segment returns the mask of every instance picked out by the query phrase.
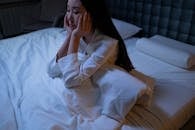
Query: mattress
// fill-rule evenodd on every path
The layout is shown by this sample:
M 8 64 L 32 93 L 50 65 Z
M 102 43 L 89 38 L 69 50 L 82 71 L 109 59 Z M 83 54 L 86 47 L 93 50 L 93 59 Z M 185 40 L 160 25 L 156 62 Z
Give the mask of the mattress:
M 136 106 L 134 108 L 127 116 L 128 121 L 127 126 L 124 126 L 124 129 L 140 129 L 171 130 L 176 130 L 182 127 L 187 120 L 193 115 L 195 114 L 195 71 L 189 71 L 169 64 L 152 57 L 141 52 L 136 49 L 136 43 L 139 38 L 133 38 L 125 40 L 125 44 L 130 58 L 132 62 L 135 67 L 135 69 L 155 79 L 155 85 L 153 98 L 151 106 L 147 108 Z

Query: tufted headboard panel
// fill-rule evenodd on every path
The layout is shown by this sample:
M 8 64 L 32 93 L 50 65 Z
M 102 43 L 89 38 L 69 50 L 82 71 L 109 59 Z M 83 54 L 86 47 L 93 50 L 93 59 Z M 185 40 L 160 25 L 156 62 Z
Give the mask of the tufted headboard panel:
M 113 18 L 114 17 L 132 23 L 138 26 L 143 28 L 143 36 L 149 37 L 155 34 L 159 34 L 168 37 L 181 41 L 185 42 L 189 44 L 195 45 L 195 0 L 106 0 L 106 3 L 110 12 Z

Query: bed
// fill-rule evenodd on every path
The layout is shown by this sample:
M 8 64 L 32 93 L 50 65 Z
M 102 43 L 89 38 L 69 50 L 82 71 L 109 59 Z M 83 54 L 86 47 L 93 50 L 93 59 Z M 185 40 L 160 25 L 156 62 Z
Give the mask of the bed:
M 63 113 L 57 113 L 62 112 L 64 108 L 63 101 L 61 106 L 56 103 L 60 99 L 62 99 L 60 91 L 63 84 L 58 80 L 54 81 L 48 77 L 46 68 L 48 63 L 62 43 L 65 31 L 60 28 L 50 28 L 3 40 L 0 41 L 0 54 L 1 86 L 0 97 L 1 95 L 1 102 L 0 109 L 1 121 L 0 129 L 22 129 L 27 126 L 31 126 L 33 124 L 34 120 L 43 121 L 35 125 L 47 124 L 48 126 L 43 128 L 52 129 L 63 128 Z M 129 38 L 125 40 L 128 52 L 128 53 L 132 60 L 136 69 L 137 70 L 155 79 L 155 83 L 154 94 L 152 99 L 152 103 L 150 107 L 144 107 L 136 104 L 128 114 L 125 123 L 122 129 L 153 129 L 157 130 L 164 129 L 177 129 L 183 126 L 185 122 L 193 116 L 195 111 L 195 91 L 194 87 L 195 81 L 195 71 L 191 71 L 180 68 L 161 61 L 153 57 L 136 50 L 136 41 L 140 40 L 140 38 Z M 52 98 L 48 97 L 56 97 L 56 101 Z M 46 112 L 53 112 L 51 115 Z
M 126 47 L 136 71 L 140 72 L 142 77 L 141 77 L 146 83 L 151 81 L 154 86 L 153 93 L 150 104 L 146 106 L 138 104 L 134 105 L 127 115 L 125 120 L 120 128 L 122 130 L 178 130 L 191 118 L 195 115 L 195 71 L 193 67 L 194 61 L 193 57 L 195 50 L 193 45 L 187 45 L 190 44 L 194 44 L 194 24 L 190 22 L 194 20 L 193 13 L 194 15 L 193 7 L 187 11 L 191 21 L 185 21 L 192 29 L 189 29 L 186 34 L 180 29 L 176 31 L 176 35 L 170 35 L 174 31 L 170 29 L 167 31 L 165 27 L 158 29 L 151 24 L 149 28 L 140 22 L 136 21 L 140 25 L 135 25 L 135 23 L 128 25 L 130 21 L 126 20 L 129 17 L 117 13 L 121 12 L 120 9 L 125 6 L 126 12 L 128 9 L 126 5 L 129 4 L 133 4 L 138 6 L 138 8 L 145 4 L 149 6 L 154 4 L 154 7 L 160 7 L 156 5 L 161 4 L 166 7 L 170 4 L 174 7 L 181 7 L 172 3 L 173 1 L 166 3 L 157 1 L 155 2 L 136 1 L 132 0 L 131 3 L 127 0 L 121 3 L 107 0 L 110 6 L 115 8 L 119 8 L 118 12 L 117 10 L 113 11 L 113 18 L 118 17 L 118 19 L 112 19 L 116 22 L 115 26 L 121 25 L 118 29 L 125 42 Z M 66 107 L 64 104 L 62 89 L 63 85 L 60 79 L 51 79 L 47 73 L 47 66 L 63 42 L 66 31 L 62 28 L 54 27 L 37 31 L 11 38 L 0 40 L 0 103 L 0 130 L 33 130 L 37 129 L 54 130 L 82 130 L 91 129 L 93 127 L 93 123 L 78 116 L 66 121 L 66 117 L 72 113 L 66 113 Z M 189 58 L 192 54 L 192 61 L 190 65 L 179 57 L 177 57 L 178 61 L 174 62 L 170 59 L 165 58 L 160 54 L 153 51 L 152 46 L 148 50 L 143 48 L 148 47 L 149 44 L 155 45 L 160 42 L 165 41 L 157 47 L 167 49 L 164 45 L 167 41 L 173 42 L 169 50 L 170 53 L 181 52 L 181 49 L 173 49 L 175 45 L 183 48 L 187 48 L 182 55 L 184 59 Z M 108 128 L 115 127 L 113 122 L 108 122 L 111 124 L 104 125 Z M 154 31 L 146 30 L 153 27 Z M 178 2 L 181 6 L 183 1 Z M 132 29 L 126 30 L 127 26 Z M 187 50 L 191 47 L 192 52 Z M 124 21 L 129 21 L 125 25 Z M 124 27 L 120 30 L 122 25 L 126 26 Z M 123 19 L 123 23 L 121 24 L 121 19 Z M 180 14 L 183 10 L 179 10 Z M 144 43 L 148 43 L 146 47 Z M 131 74 L 135 74 L 137 76 L 133 71 Z M 185 10 L 187 8 L 181 8 Z

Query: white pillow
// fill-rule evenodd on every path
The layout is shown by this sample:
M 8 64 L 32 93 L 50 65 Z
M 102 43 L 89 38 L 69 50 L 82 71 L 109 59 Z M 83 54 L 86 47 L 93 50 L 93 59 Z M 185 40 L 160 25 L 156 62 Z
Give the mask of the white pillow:
M 180 49 L 184 51 L 188 51 L 190 53 L 195 54 L 195 46 L 189 44 L 179 41 L 163 36 L 159 35 L 155 35 L 149 38 L 152 40 L 163 44 L 169 45 L 168 46 Z
M 141 106 L 147 107 L 151 105 L 153 95 L 155 83 L 155 80 L 151 77 L 144 74 L 136 70 L 132 70 L 131 72 L 130 70 L 130 74 L 140 80 L 145 83 L 146 87 L 147 88 L 143 91 L 142 92 L 138 97 L 136 104 L 143 105 Z
M 117 66 L 109 66 L 109 68 L 106 68 L 106 72 L 103 68 L 96 72 L 97 73 L 93 76 L 93 80 L 99 87 L 100 85 L 102 90 L 103 88 L 107 95 L 109 95 L 110 91 L 113 91 L 108 89 L 116 88 L 116 93 L 115 97 L 118 93 L 124 92 L 124 101 L 119 101 L 122 102 L 126 102 L 127 107 L 124 107 L 125 109 L 132 105 L 127 103 L 128 101 L 128 100 L 131 101 L 128 97 L 135 96 L 137 100 L 136 101 L 135 103 L 143 106 L 146 107 L 150 106 L 151 104 L 153 93 L 155 83 L 154 79 L 142 73 L 137 71 L 138 70 L 133 70 L 128 73 L 123 69 Z M 134 92 L 138 93 L 135 95 L 132 94 L 136 94 Z M 119 89 L 121 86 L 121 90 Z M 128 88 L 130 89 L 125 89 Z M 125 90 L 126 92 L 123 91 Z M 132 90 L 134 91 L 129 91 Z
M 124 21 L 118 19 L 112 18 L 112 21 L 118 31 L 122 38 L 122 39 L 126 39 L 130 37 L 131 37 L 137 33 L 141 30 L 143 30 L 141 28 L 137 26 L 130 23 L 128 23 Z
M 190 45 L 168 38 L 161 36 L 157 36 L 159 37 L 147 38 L 143 38 L 139 39 L 136 43 L 136 49 L 138 49 L 138 50 L 154 57 L 160 60 L 176 66 L 181 68 L 188 69 L 194 66 L 195 64 L 195 46 Z

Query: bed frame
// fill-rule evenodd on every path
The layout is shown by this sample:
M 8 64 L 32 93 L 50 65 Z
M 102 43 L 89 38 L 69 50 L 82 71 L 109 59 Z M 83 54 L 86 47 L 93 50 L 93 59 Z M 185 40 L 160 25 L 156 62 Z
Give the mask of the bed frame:
M 107 5 L 109 10 L 111 13 L 112 17 L 114 17 L 134 24 L 143 28 L 143 35 L 147 37 L 151 36 L 155 34 L 159 34 L 168 37 L 184 42 L 190 44 L 195 45 L 195 1 L 193 0 L 106 0 Z

